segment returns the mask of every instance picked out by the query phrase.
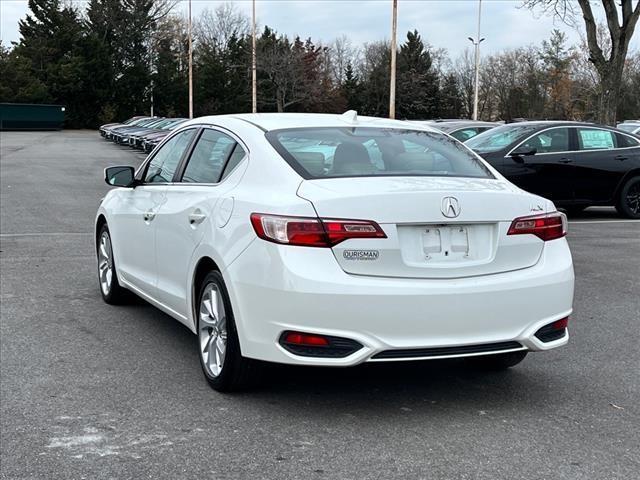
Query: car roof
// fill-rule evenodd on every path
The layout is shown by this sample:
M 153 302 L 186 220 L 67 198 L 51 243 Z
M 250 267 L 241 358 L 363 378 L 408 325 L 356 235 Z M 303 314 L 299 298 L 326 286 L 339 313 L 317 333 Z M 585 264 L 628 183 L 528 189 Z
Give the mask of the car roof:
M 571 127 L 578 127 L 580 126 L 602 128 L 616 130 L 616 127 L 590 122 L 571 121 L 555 120 L 539 120 L 535 121 L 527 121 L 507 123 L 503 125 L 497 125 L 500 127 L 516 127 L 527 126 L 538 127 L 541 129 L 547 127 L 560 127 L 564 126 Z
M 438 128 L 446 132 L 456 131 L 454 130 L 474 127 L 494 127 L 502 124 L 500 124 L 493 122 L 488 122 L 468 120 L 467 121 L 445 122 L 434 124 L 434 128 Z
M 411 129 L 418 129 L 428 131 L 439 132 L 435 128 L 428 126 L 415 124 L 403 121 L 375 117 L 357 116 L 354 122 L 351 111 L 341 115 L 337 114 L 302 113 L 260 113 L 236 114 L 213 116 L 207 116 L 194 119 L 193 123 L 206 123 L 215 124 L 226 118 L 242 120 L 251 124 L 265 131 L 294 128 L 325 127 L 367 127 Z

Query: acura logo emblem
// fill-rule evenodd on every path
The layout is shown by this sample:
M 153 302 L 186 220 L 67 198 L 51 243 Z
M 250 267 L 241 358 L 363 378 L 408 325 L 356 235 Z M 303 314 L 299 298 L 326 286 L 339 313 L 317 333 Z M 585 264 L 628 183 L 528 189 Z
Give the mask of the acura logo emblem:
M 454 197 L 443 197 L 441 205 L 441 211 L 444 216 L 448 218 L 455 218 L 459 216 L 460 212 L 460 208 L 458 200 Z

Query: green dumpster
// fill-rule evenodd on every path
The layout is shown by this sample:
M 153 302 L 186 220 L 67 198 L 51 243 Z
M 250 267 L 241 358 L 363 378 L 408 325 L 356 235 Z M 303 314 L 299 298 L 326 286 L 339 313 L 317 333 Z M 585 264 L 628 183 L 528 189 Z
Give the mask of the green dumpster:
M 61 105 L 30 104 L 8 103 L 0 103 L 0 130 L 62 130 L 64 123 L 65 107 Z

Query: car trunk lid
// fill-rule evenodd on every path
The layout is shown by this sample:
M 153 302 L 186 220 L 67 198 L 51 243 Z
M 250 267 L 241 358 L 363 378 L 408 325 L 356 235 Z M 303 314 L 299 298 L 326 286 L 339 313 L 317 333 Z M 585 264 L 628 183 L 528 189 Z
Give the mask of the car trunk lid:
M 506 236 L 509 226 L 516 217 L 544 212 L 544 203 L 526 195 L 522 191 L 502 180 L 452 177 L 354 177 L 302 181 L 297 194 L 312 203 L 319 217 L 326 219 L 332 218 L 372 220 L 380 224 L 388 238 L 381 239 L 350 239 L 333 247 L 335 258 L 344 271 L 351 274 L 408 278 L 458 278 L 498 273 L 531 267 L 536 264 L 542 252 L 544 242 L 533 235 Z

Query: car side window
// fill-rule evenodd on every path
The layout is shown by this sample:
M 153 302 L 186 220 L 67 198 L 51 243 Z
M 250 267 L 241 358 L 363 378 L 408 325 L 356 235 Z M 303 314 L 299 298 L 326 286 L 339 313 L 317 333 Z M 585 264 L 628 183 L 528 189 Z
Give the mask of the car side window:
M 220 181 L 224 180 L 246 156 L 246 153 L 240 144 L 236 143 L 235 147 L 224 168 L 224 170 Z
M 552 153 L 565 152 L 569 150 L 569 128 L 555 128 L 540 133 L 527 140 L 523 146 L 527 148 L 535 148 L 538 153 Z
M 578 128 L 578 141 L 580 150 L 593 150 L 612 149 L 616 148 L 614 132 L 606 130 L 585 128 Z
M 625 148 L 640 147 L 640 140 L 631 137 L 627 135 L 616 133 L 617 140 L 617 144 L 619 148 Z
M 144 178 L 144 183 L 166 183 L 171 182 L 178 165 L 185 151 L 189 145 L 197 129 L 189 129 L 179 133 L 167 141 L 158 151 L 151 160 L 147 168 Z
M 218 183 L 221 177 L 222 171 L 228 158 L 230 157 L 236 144 L 235 140 L 227 135 L 212 129 L 205 129 L 198 141 L 185 168 L 181 181 L 187 183 Z

